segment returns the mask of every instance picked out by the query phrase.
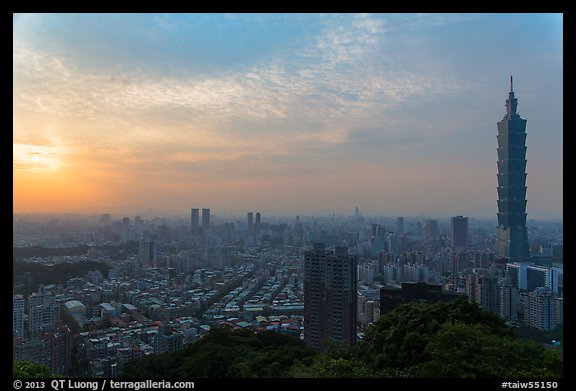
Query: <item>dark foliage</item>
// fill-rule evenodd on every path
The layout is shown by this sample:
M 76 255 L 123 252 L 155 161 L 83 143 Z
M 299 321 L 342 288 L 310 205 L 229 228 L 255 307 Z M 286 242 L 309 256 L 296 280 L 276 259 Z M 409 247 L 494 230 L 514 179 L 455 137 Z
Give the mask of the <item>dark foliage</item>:
M 67 280 L 77 277 L 82 277 L 86 275 L 89 270 L 100 270 L 105 277 L 111 267 L 104 263 L 91 261 L 83 261 L 85 262 L 72 263 L 66 262 L 57 264 L 50 266 L 33 263 L 19 262 L 14 262 L 13 267 L 13 275 L 18 276 L 26 273 L 30 273 L 29 280 L 18 293 L 29 294 L 37 290 L 40 284 L 48 285 L 49 284 L 65 284 Z
M 302 341 L 296 337 L 275 332 L 254 333 L 246 330 L 232 330 L 228 328 L 215 328 L 197 342 L 183 350 L 178 352 L 146 357 L 126 364 L 122 372 L 122 377 L 130 378 L 155 377 L 202 378 L 275 378 L 289 376 L 289 371 L 296 362 L 311 356 L 315 353 L 304 346 Z
M 560 353 L 532 342 L 518 339 L 500 318 L 463 299 L 448 303 L 426 304 L 406 304 L 381 317 L 366 333 L 364 340 L 350 351 L 334 343 L 327 343 L 328 349 L 321 353 L 313 353 L 296 337 L 274 332 L 256 334 L 246 330 L 214 329 L 198 341 L 179 352 L 148 357 L 126 364 L 122 377 L 237 378 L 309 377 L 331 378 L 402 377 L 424 377 L 547 378 L 562 377 L 563 359 Z

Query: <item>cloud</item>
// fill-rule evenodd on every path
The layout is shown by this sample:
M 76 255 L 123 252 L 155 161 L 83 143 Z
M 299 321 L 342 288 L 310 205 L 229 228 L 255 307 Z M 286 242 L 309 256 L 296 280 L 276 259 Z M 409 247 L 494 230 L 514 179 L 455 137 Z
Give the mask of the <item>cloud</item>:
M 362 164 L 380 166 L 442 158 L 451 151 L 450 143 L 457 134 L 462 140 L 484 126 L 493 130 L 505 97 L 494 92 L 495 75 L 502 72 L 504 61 L 494 62 L 494 48 L 479 46 L 478 42 L 500 39 L 482 19 L 485 15 L 356 14 L 232 15 L 150 15 L 25 16 L 14 27 L 13 60 L 14 143 L 39 145 L 37 138 L 66 139 L 67 151 L 60 163 L 77 159 L 83 162 L 83 175 L 103 181 L 107 174 L 119 184 L 143 178 L 152 183 L 253 181 L 297 174 L 312 184 L 314 176 L 330 177 L 331 169 L 350 174 Z M 14 160 L 15 171 L 39 168 L 20 156 Z M 476 46 L 468 47 L 462 28 L 472 26 Z M 507 65 L 528 62 L 528 53 Z M 529 99 L 522 96 L 522 110 L 528 110 Z M 532 107 L 530 123 L 536 124 L 536 116 Z M 476 63 L 468 61 L 472 50 Z
M 18 144 L 13 144 L 13 170 L 16 172 L 26 172 L 39 173 L 56 171 L 61 165 L 61 160 L 66 153 L 66 148 L 62 145 L 40 145 Z
M 56 55 L 49 51 L 15 41 L 14 50 L 15 107 L 52 115 L 87 120 L 117 119 L 125 130 L 149 128 L 168 119 L 176 126 L 194 122 L 238 143 L 255 141 L 249 135 L 257 135 L 267 147 L 287 146 L 292 142 L 315 142 L 329 145 L 345 141 L 351 126 L 360 124 L 373 125 L 375 113 L 393 109 L 409 99 L 441 92 L 455 87 L 449 80 L 436 81 L 433 75 L 411 74 L 401 76 L 393 63 L 387 62 L 383 68 L 371 63 L 370 58 L 382 59 L 382 42 L 391 40 L 384 35 L 395 29 L 392 23 L 383 18 L 366 15 L 357 15 L 352 17 L 324 16 L 315 34 L 306 36 L 297 50 L 293 46 L 272 50 L 266 61 L 256 62 L 249 68 L 212 76 L 183 71 L 177 77 L 135 70 L 112 74 L 105 71 L 79 69 L 74 58 Z M 169 35 L 160 39 L 174 39 L 175 35 Z M 166 17 L 158 17 L 167 26 Z M 41 83 L 31 83 L 35 77 Z M 180 118 L 180 124 L 175 123 L 174 118 Z

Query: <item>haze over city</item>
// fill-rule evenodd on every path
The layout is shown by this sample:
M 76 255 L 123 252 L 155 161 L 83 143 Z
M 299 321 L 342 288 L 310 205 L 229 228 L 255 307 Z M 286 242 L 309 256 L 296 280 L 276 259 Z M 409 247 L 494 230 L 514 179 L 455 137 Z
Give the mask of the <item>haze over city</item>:
M 512 74 L 520 115 L 527 120 L 527 211 L 529 219 L 562 218 L 563 194 L 563 20 L 561 14 L 101 14 L 15 14 L 13 20 L 13 204 L 15 213 L 132 213 L 152 208 L 168 213 L 189 213 L 191 207 L 209 208 L 216 213 L 259 210 L 265 213 L 351 213 L 357 204 L 364 213 L 391 215 L 471 216 L 496 218 L 497 122 L 503 118 Z

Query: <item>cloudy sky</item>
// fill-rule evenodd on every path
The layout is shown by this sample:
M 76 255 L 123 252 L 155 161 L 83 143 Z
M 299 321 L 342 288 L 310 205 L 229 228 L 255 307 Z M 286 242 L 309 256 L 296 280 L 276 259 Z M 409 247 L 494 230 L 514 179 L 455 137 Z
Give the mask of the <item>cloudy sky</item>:
M 561 14 L 16 14 L 13 18 L 13 192 L 15 213 L 48 212 L 127 213 L 153 209 L 185 215 L 193 207 L 213 209 L 213 213 L 257 211 L 273 214 L 352 213 L 356 204 L 364 214 L 496 217 L 496 124 L 504 115 L 510 75 L 514 75 L 514 89 L 519 102 L 518 113 L 527 120 L 527 218 L 541 219 L 562 217 L 563 187 L 563 20 Z

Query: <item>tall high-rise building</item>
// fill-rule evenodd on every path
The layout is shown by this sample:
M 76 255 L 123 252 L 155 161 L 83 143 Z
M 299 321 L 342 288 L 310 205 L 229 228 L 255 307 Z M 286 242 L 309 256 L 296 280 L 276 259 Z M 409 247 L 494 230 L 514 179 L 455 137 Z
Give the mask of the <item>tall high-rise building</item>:
M 493 276 L 485 275 L 478 275 L 476 281 L 476 296 L 475 301 L 478 303 L 479 307 L 489 310 L 495 314 L 499 314 L 500 310 L 499 305 L 499 292 L 498 281 L 497 277 Z
M 248 212 L 247 215 L 247 230 L 250 234 L 251 233 L 254 231 L 254 213 L 252 212 Z
M 255 217 L 255 224 L 261 224 L 261 216 L 260 212 L 256 212 Z
M 146 266 L 155 266 L 156 261 L 158 252 L 157 245 L 154 241 L 149 241 L 141 239 L 138 243 L 138 254 L 140 263 Z
M 503 278 L 499 285 L 499 316 L 506 321 L 514 323 L 518 321 L 518 309 L 519 297 L 518 288 L 512 284 L 510 278 Z
M 396 234 L 399 236 L 404 234 L 404 217 L 397 217 L 396 222 Z
M 395 256 L 399 255 L 398 240 L 398 236 L 390 231 L 387 238 L 388 240 L 388 251 L 391 253 Z
M 210 209 L 208 208 L 203 208 L 202 211 L 202 227 L 204 230 L 208 230 L 210 227 Z
M 554 330 L 557 326 L 557 312 L 556 314 L 557 304 L 556 302 L 557 296 L 546 287 L 540 287 L 528 293 L 528 300 L 526 304 L 525 314 L 528 325 L 546 331 Z
M 512 262 L 530 262 L 530 258 L 526 224 L 526 134 L 525 130 L 527 121 L 521 118 L 517 112 L 517 102 L 513 89 L 513 81 L 511 75 L 509 96 L 506 102 L 506 114 L 502 120 L 497 123 L 498 131 L 498 146 L 497 150 L 498 158 L 497 190 L 498 194 L 498 220 L 496 250 L 498 257 L 507 258 Z
M 67 325 L 59 325 L 56 330 L 46 333 L 42 337 L 42 339 L 50 342 L 50 363 L 49 367 L 51 373 L 62 374 L 66 374 L 69 372 L 71 365 L 72 339 L 72 334 Z
M 39 293 L 30 294 L 28 301 L 29 307 L 28 316 L 29 314 L 29 321 L 28 326 L 31 340 L 36 340 L 40 338 L 43 332 L 55 328 L 57 323 L 60 319 L 60 305 L 56 303 L 55 298 L 51 294 Z
M 425 221 L 425 230 L 426 238 L 430 239 L 434 239 L 440 237 L 440 233 L 437 220 L 432 219 L 430 219 Z
M 197 208 L 192 208 L 191 211 L 191 233 L 194 234 L 198 232 L 199 228 L 199 209 Z
M 468 243 L 468 217 L 459 216 L 451 217 L 451 228 L 452 250 L 466 250 Z
M 495 275 L 491 275 L 488 270 L 480 269 L 466 275 L 466 292 L 469 300 L 474 301 L 481 307 L 496 314 L 500 314 L 500 293 L 498 279 Z
M 323 350 L 322 341 L 330 339 L 347 347 L 355 345 L 356 339 L 357 299 L 356 258 L 348 255 L 346 247 L 336 247 L 334 252 L 325 250 L 325 243 L 315 243 L 313 249 L 304 253 L 305 262 L 304 269 L 304 340 L 307 345 L 318 351 Z
M 13 337 L 24 337 L 24 308 L 25 304 L 24 299 L 22 295 L 13 295 Z

